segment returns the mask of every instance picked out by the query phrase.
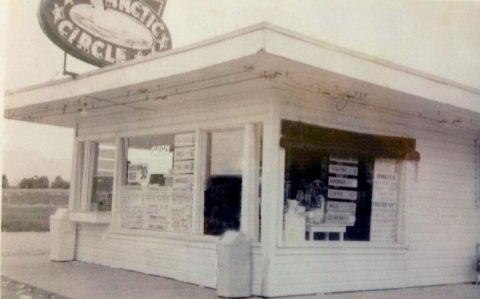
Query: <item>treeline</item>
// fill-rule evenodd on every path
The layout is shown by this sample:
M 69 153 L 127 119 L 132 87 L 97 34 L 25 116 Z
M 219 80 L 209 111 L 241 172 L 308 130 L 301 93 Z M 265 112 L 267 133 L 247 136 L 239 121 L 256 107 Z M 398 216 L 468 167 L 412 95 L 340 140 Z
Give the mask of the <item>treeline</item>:
M 45 189 L 49 188 L 56 189 L 69 189 L 70 185 L 68 181 L 63 180 L 61 176 L 57 176 L 50 184 L 48 177 L 44 176 L 34 176 L 30 178 L 25 178 L 20 181 L 18 187 L 24 189 Z M 6 188 L 10 187 L 7 176 L 2 174 L 2 188 Z

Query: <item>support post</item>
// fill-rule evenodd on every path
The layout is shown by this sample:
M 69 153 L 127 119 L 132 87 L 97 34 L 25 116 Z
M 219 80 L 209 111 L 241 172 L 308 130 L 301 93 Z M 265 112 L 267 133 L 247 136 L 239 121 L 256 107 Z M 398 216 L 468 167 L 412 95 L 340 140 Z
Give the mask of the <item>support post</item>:
M 261 233 L 261 240 L 263 264 L 262 279 L 262 296 L 272 296 L 271 283 L 272 267 L 276 252 L 277 238 L 277 224 L 279 220 L 277 216 L 278 205 L 284 201 L 279 193 L 279 186 L 283 183 L 279 181 L 280 165 L 280 158 L 281 154 L 279 144 L 281 127 L 280 104 L 279 100 L 272 95 L 269 100 L 267 117 L 264 126 L 264 132 L 263 136 L 264 144 L 262 156 L 263 158 L 262 172 Z

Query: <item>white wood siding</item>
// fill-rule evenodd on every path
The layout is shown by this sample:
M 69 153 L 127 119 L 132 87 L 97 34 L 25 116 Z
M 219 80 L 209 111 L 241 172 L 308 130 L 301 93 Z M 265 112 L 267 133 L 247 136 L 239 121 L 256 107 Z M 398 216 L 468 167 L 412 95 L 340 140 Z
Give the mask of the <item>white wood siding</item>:
M 93 224 L 82 224 L 78 234 L 76 252 L 76 260 L 157 275 L 213 288 L 217 287 L 217 255 L 215 237 L 208 240 L 199 240 L 198 235 L 191 238 L 185 236 L 180 238 L 148 236 L 132 232 L 127 234 L 116 232 L 113 226 Z M 243 86 L 241 93 L 231 92 L 227 97 L 225 93 L 215 96 L 211 90 L 211 95 L 193 99 L 177 98 L 158 105 L 154 110 L 116 115 L 109 117 L 83 119 L 79 127 L 79 135 L 81 140 L 113 138 L 120 136 L 151 134 L 162 132 L 166 133 L 192 131 L 200 128 L 205 130 L 232 127 L 244 128 L 245 123 L 262 123 L 269 108 L 265 98 L 271 97 L 271 90 L 267 90 Z M 261 293 L 262 263 L 262 256 L 259 245 L 255 245 L 253 251 L 252 288 L 257 295 Z M 121 197 L 116 195 L 116 200 Z
M 475 132 L 458 129 L 418 118 L 401 116 L 351 102 L 341 111 L 335 108 L 336 101 L 317 95 L 282 92 L 283 102 L 281 117 L 330 127 L 368 133 L 410 137 L 417 139 L 417 149 L 421 155 L 420 162 L 406 162 L 405 216 L 404 233 L 405 243 L 389 248 L 371 247 L 367 244 L 354 245 L 344 241 L 344 246 L 303 248 L 280 245 L 272 265 L 271 296 L 377 289 L 467 282 L 474 281 L 473 266 L 476 242 L 480 242 L 480 209 L 475 207 L 475 153 L 474 148 Z
M 141 272 L 175 279 L 214 288 L 216 287 L 216 266 L 217 262 L 216 251 L 216 243 L 207 241 L 175 240 L 170 239 L 130 235 L 111 234 L 107 231 L 105 226 L 83 224 L 78 233 L 76 259 L 81 261 Z

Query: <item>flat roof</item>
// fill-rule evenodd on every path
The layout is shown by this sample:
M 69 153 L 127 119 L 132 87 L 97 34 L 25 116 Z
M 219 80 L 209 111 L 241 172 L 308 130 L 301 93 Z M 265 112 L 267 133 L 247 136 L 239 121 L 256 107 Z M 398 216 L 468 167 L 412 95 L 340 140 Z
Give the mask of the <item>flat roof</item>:
M 7 118 L 73 127 L 83 107 L 102 107 L 110 113 L 124 112 L 146 106 L 133 98 L 147 95 L 161 97 L 176 86 L 201 85 L 202 81 L 220 82 L 227 80 L 231 83 L 249 78 L 266 79 L 274 84 L 281 84 L 296 78 L 307 87 L 315 86 L 327 93 L 332 86 L 342 86 L 346 92 L 365 94 L 368 101 L 381 106 L 396 105 L 395 109 L 416 113 L 426 109 L 444 111 L 467 118 L 475 129 L 480 127 L 480 90 L 426 73 L 317 40 L 268 23 L 261 23 L 185 47 L 171 50 L 144 58 L 87 72 L 75 78 L 67 78 L 6 92 L 5 117 Z

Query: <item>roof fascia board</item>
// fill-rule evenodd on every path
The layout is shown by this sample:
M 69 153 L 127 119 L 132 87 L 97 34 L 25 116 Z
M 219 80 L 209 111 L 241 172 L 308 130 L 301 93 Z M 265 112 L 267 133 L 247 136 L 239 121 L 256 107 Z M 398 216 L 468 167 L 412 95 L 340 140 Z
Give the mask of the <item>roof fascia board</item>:
M 63 79 L 32 86 L 7 93 L 5 104 L 6 109 L 18 108 L 34 104 L 41 104 L 57 100 L 73 98 L 151 81 L 166 77 L 197 70 L 206 67 L 255 54 L 262 50 L 268 53 L 356 79 L 449 105 L 480 113 L 480 90 L 386 61 L 364 54 L 326 43 L 268 23 L 261 23 L 188 46 L 168 51 L 144 59 L 111 66 L 85 73 L 74 79 Z
M 430 78 L 426 75 L 406 68 L 364 57 L 357 53 L 332 46 L 275 26 L 269 25 L 265 34 L 266 53 L 277 55 L 298 62 L 374 84 L 441 103 L 480 113 L 480 91 L 470 87 L 463 86 L 453 82 L 441 81 L 437 78 Z
M 264 33 L 265 24 L 262 23 L 187 47 L 162 53 L 148 58 L 119 65 L 114 65 L 86 73 L 74 79 L 63 79 L 21 89 L 7 93 L 5 104 L 6 109 L 12 109 L 36 104 L 40 104 L 63 99 L 68 99 L 110 90 L 131 86 L 201 69 L 207 67 L 256 54 L 265 48 Z

